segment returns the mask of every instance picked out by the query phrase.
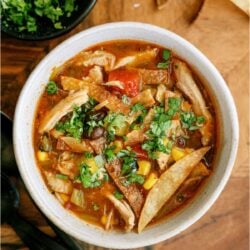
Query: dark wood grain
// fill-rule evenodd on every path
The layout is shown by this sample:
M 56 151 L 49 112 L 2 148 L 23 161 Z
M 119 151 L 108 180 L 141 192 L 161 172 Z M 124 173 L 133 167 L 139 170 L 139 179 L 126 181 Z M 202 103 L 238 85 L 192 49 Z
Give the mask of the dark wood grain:
M 23 85 L 30 73 L 41 59 L 60 42 L 80 31 L 99 24 L 116 21 L 137 21 L 155 24 L 173 31 L 187 39 L 200 49 L 218 68 L 227 82 L 235 100 L 238 112 L 240 124 L 240 143 L 236 162 L 230 179 L 221 196 L 205 216 L 192 226 L 177 236 L 151 247 L 158 250 L 168 249 L 191 250 L 245 250 L 249 249 L 249 171 L 249 84 L 249 39 L 248 34 L 249 24 L 247 15 L 227 0 L 168 0 L 164 9 L 158 11 L 154 0 L 99 0 L 90 15 L 79 25 L 69 33 L 58 38 L 45 41 L 34 42 L 17 40 L 2 33 L 1 52 L 2 67 L 1 72 L 1 109 L 13 118 L 16 102 Z M 17 185 L 21 193 L 21 202 L 20 213 L 44 231 L 52 235 L 52 231 L 32 203 L 21 180 L 17 179 Z M 8 225 L 1 225 L 1 239 L 2 249 L 27 249 Z M 86 249 L 101 249 L 96 247 L 84 244 Z

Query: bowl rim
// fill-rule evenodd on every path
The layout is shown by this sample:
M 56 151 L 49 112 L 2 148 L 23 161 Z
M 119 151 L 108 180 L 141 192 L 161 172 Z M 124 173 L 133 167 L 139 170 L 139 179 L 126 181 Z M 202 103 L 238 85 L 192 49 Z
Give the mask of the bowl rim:
M 114 22 L 93 27 L 78 33 L 64 41 L 56 47 L 45 57 L 42 60 L 36 67 L 30 75 L 25 84 L 20 94 L 16 107 L 14 118 L 13 135 L 14 147 L 14 151 L 20 173 L 29 192 L 32 198 L 38 206 L 54 224 L 61 228 L 69 234 L 78 239 L 87 243 L 108 248 L 121 248 L 119 249 L 141 247 L 158 243 L 174 236 L 181 232 L 193 224 L 205 214 L 214 203 L 224 188 L 230 176 L 236 157 L 239 139 L 239 128 L 237 112 L 233 98 L 224 80 L 219 72 L 206 56 L 187 40 L 172 32 L 154 25 L 136 22 Z M 128 242 L 122 246 L 118 243 L 102 242 L 100 238 L 98 242 L 81 237 L 75 232 L 73 230 L 66 228 L 63 222 L 59 221 L 51 215 L 49 211 L 45 210 L 41 202 L 33 191 L 28 179 L 25 175 L 22 158 L 17 139 L 19 126 L 18 125 L 18 118 L 22 112 L 23 97 L 28 90 L 29 86 L 30 80 L 46 63 L 48 57 L 55 56 L 65 46 L 86 35 L 112 28 L 134 28 L 135 26 L 140 29 L 147 29 L 153 32 L 156 31 L 160 33 L 165 33 L 163 35 L 177 39 L 188 50 L 190 50 L 198 56 L 209 68 L 212 73 L 223 89 L 226 101 L 231 105 L 231 112 L 229 115 L 233 124 L 234 129 L 232 131 L 232 144 L 230 147 L 230 156 L 228 160 L 228 163 L 222 178 L 217 186 L 213 189 L 213 193 L 208 197 L 207 202 L 200 211 L 196 212 L 191 218 L 187 218 L 186 220 L 170 233 L 167 232 L 154 238 L 146 238 L 144 242 Z M 107 41 L 106 39 L 101 42 Z
M 28 33 L 24 35 L 22 35 L 22 33 L 15 32 L 10 30 L 2 25 L 1 26 L 1 31 L 13 37 L 17 38 L 21 40 L 34 41 L 40 41 L 55 38 L 68 32 L 80 23 L 84 18 L 88 16 L 88 15 L 94 7 L 97 1 L 98 0 L 90 0 L 89 4 L 86 7 L 78 17 L 68 25 L 64 28 L 57 30 L 56 29 L 52 32 L 49 34 L 38 36 L 35 35 L 37 34 Z

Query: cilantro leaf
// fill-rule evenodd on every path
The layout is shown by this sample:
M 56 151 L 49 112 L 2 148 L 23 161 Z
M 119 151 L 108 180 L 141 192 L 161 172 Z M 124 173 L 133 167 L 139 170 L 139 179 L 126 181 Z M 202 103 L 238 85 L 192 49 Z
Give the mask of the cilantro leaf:
M 139 111 L 141 111 L 145 112 L 146 110 L 145 106 L 144 105 L 140 103 L 137 103 L 131 107 L 131 113 Z
M 36 0 L 32 1 L 22 0 L 4 0 L 0 2 L 1 6 L 1 17 L 3 26 L 8 27 L 11 25 L 16 27 L 16 30 L 20 32 L 25 31 L 32 33 L 36 32 L 38 29 L 38 22 L 42 17 L 42 20 L 49 24 L 53 25 L 55 29 L 62 29 L 63 27 L 61 24 L 60 20 L 63 16 L 70 17 L 73 12 L 77 9 L 78 5 L 76 4 L 76 0 L 64 0 L 60 1 L 56 0 Z
M 56 178 L 64 180 L 67 180 L 68 178 L 68 176 L 66 175 L 60 174 L 56 174 Z
M 82 163 L 80 166 L 80 176 L 79 174 L 78 180 L 80 180 L 84 188 L 92 188 L 99 187 L 102 183 L 104 181 L 108 180 L 108 175 L 106 171 L 103 167 L 98 169 L 96 172 L 92 173 L 90 169 L 90 166 L 85 163 Z M 102 175 L 102 179 L 101 177 Z
M 116 133 L 116 129 L 118 129 L 124 127 L 126 124 L 126 116 L 120 113 L 113 112 L 109 112 L 107 116 L 104 119 L 104 123 L 106 124 L 108 135 L 108 139 L 111 141 L 113 141 Z
M 167 69 L 170 63 L 171 62 L 166 61 L 168 62 L 160 62 L 157 64 L 157 68 L 162 69 Z
M 125 186 L 127 186 L 133 184 L 133 183 L 137 183 L 141 185 L 143 184 L 145 180 L 143 176 L 141 175 L 139 175 L 134 172 L 130 173 L 127 177 L 126 180 L 125 180 L 121 183 Z
M 93 153 L 89 152 L 85 152 L 84 155 L 85 157 L 89 159 L 89 158 L 93 158 Z
M 48 94 L 52 95 L 53 94 L 57 94 L 58 90 L 58 88 L 55 82 L 53 81 L 49 81 L 49 83 L 47 85 L 46 90 Z
M 108 162 L 109 162 L 113 161 L 116 157 L 115 153 L 114 153 L 113 149 L 115 149 L 115 147 L 111 146 L 113 147 L 107 147 L 104 151 L 104 155 L 107 161 Z
M 163 59 L 167 61 L 168 60 L 169 60 L 171 53 L 171 51 L 167 49 L 164 49 L 162 55 Z
M 115 190 L 114 195 L 118 200 L 120 200 L 124 198 L 124 195 L 117 190 Z

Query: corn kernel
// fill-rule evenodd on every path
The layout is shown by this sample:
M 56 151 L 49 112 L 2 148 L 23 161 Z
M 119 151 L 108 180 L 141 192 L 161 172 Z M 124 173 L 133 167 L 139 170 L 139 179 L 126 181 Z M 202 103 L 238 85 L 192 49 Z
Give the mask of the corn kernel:
M 143 185 L 144 189 L 148 190 L 152 188 L 156 183 L 158 179 L 157 175 L 155 174 L 157 173 L 151 173 L 146 180 Z
M 114 147 L 116 148 L 112 151 L 117 154 L 118 152 L 122 150 L 123 146 L 123 143 L 119 140 L 115 140 L 112 145 L 116 146 Z
M 186 154 L 187 153 L 183 150 L 177 147 L 174 147 L 171 152 L 171 154 L 174 160 L 177 161 L 183 158 Z
M 143 175 L 145 176 L 149 174 L 151 167 L 151 162 L 144 160 L 138 160 L 137 163 L 139 167 L 137 173 L 138 174 Z
M 107 216 L 105 215 L 104 214 L 101 218 L 101 223 L 104 225 L 106 225 L 107 221 Z
M 49 159 L 48 153 L 43 151 L 38 150 L 37 155 L 39 161 L 43 162 Z
M 190 111 L 191 107 L 191 103 L 190 105 L 187 101 L 183 101 L 181 107 L 182 105 L 182 110 L 185 111 Z
M 84 159 L 84 163 L 86 163 L 90 168 L 91 173 L 95 173 L 98 169 L 98 167 L 94 159 L 95 158 L 86 158 Z
M 164 138 L 163 141 L 163 143 L 166 147 L 169 141 L 169 139 L 168 138 Z
M 65 203 L 69 200 L 69 196 L 63 193 L 60 193 L 60 195 L 62 199 L 64 202 Z

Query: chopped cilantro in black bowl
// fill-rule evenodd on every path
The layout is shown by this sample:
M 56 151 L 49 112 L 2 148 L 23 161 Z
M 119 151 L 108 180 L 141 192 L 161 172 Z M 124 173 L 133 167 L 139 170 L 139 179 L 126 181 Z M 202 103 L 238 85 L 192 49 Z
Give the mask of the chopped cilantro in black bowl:
M 20 39 L 33 40 L 41 40 L 53 38 L 63 34 L 67 32 L 77 25 L 80 21 L 86 17 L 95 5 L 96 0 L 0 0 L 1 6 L 1 30 L 10 35 Z

